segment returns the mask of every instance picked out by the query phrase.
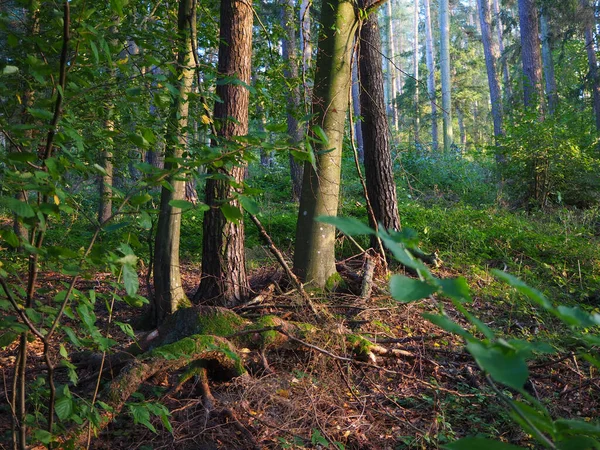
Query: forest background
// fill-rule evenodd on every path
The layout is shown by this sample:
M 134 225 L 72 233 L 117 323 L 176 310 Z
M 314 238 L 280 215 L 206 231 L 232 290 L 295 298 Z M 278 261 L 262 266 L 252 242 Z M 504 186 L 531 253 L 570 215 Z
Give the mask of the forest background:
M 93 5 L 83 0 L 52 2 L 5 0 L 0 5 L 0 168 L 2 179 L 0 194 L 0 342 L 4 392 L 0 430 L 8 448 L 175 448 L 538 448 L 600 449 L 598 423 L 598 230 L 600 91 L 597 62 L 598 5 L 583 1 L 405 2 L 288 1 L 154 2 L 117 0 Z

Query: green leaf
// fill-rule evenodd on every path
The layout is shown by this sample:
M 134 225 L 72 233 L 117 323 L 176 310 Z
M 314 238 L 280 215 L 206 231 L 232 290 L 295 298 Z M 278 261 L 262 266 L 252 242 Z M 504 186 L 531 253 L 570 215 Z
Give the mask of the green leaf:
M 315 221 L 332 225 L 339 229 L 343 233 L 349 236 L 360 235 L 374 235 L 375 231 L 365 224 L 356 218 L 348 217 L 326 216 L 317 216 Z
M 496 277 L 504 281 L 508 284 L 513 287 L 533 301 L 547 310 L 552 311 L 554 306 L 549 302 L 541 292 L 529 286 L 521 280 L 512 275 L 497 269 L 493 269 L 492 272 Z
M 571 326 L 578 327 L 590 327 L 595 326 L 600 324 L 599 318 L 597 314 L 593 316 L 577 307 L 568 307 L 563 305 L 559 305 L 556 310 L 556 316 L 560 318 L 563 322 Z
M 32 117 L 43 120 L 52 120 L 53 118 L 53 113 L 47 110 L 35 108 L 28 108 L 28 112 L 30 113 Z
M 65 421 L 72 415 L 74 410 L 74 406 L 72 398 L 66 396 L 62 396 L 56 400 L 55 405 L 55 411 L 58 417 L 61 421 Z
M 584 436 L 571 436 L 567 437 L 565 441 L 560 441 L 556 443 L 559 450 L 587 450 L 600 449 L 600 443 L 596 440 L 590 437 Z
M 142 91 L 140 87 L 134 87 L 126 89 L 126 95 L 130 97 L 136 97 L 140 95 L 141 95 Z
M 150 216 L 146 211 L 142 211 L 138 220 L 138 223 L 140 227 L 144 229 L 149 230 L 152 228 L 152 221 Z
M 141 424 L 145 426 L 153 432 L 157 433 L 156 428 L 149 422 L 150 416 L 150 412 L 146 405 L 142 404 L 130 404 L 129 409 L 134 419 L 134 424 Z
M 592 423 L 586 422 L 580 420 L 568 419 L 559 419 L 554 422 L 556 426 L 558 431 L 565 435 L 580 434 L 591 436 L 600 436 L 600 426 Z
M 99 62 L 99 54 L 98 49 L 96 44 L 93 41 L 89 43 L 94 57 L 95 62 L 96 66 Z
M 486 371 L 495 380 L 507 386 L 517 390 L 522 389 L 529 375 L 528 367 L 524 359 L 520 356 L 513 353 L 506 352 L 495 346 L 487 347 L 479 342 L 471 341 L 466 344 L 467 349 L 472 355 L 482 370 Z
M 396 300 L 402 302 L 410 302 L 426 298 L 437 291 L 437 287 L 420 280 L 409 278 L 405 276 L 396 274 L 391 277 L 390 282 L 390 289 L 392 297 Z
M 520 447 L 510 444 L 485 438 L 467 437 L 469 438 L 464 438 L 449 444 L 444 445 L 443 448 L 449 450 L 519 450 L 523 450 L 525 447 Z
M 329 441 L 322 436 L 321 432 L 317 429 L 313 429 L 312 432 L 311 439 L 311 443 L 314 445 L 319 445 L 323 446 L 327 448 L 329 447 Z
M 240 195 L 238 198 L 243 208 L 250 213 L 250 214 L 255 215 L 259 213 L 259 207 L 257 203 L 257 202 L 250 198 L 249 197 Z
M 7 65 L 2 70 L 2 75 L 9 75 L 14 74 L 19 72 L 19 70 L 17 66 Z
M 9 245 L 14 248 L 18 248 L 20 244 L 19 238 L 13 230 L 9 228 L 5 228 L 7 229 L 1 229 L 0 231 L 0 235 L 4 240 Z
M 126 291 L 129 296 L 135 296 L 139 288 L 139 281 L 137 272 L 133 266 L 129 264 L 125 264 L 123 267 L 123 280 Z
M 455 278 L 439 279 L 438 278 L 437 283 L 441 288 L 441 293 L 451 298 L 461 302 L 471 302 L 472 300 L 469 287 L 464 277 Z
M 129 140 L 138 147 L 141 148 L 147 148 L 151 145 L 150 144 L 142 135 L 134 133 L 130 133 L 127 135 Z
M 11 344 L 18 338 L 19 334 L 13 331 L 9 330 L 2 330 L 2 332 L 0 332 L 0 349 L 4 349 L 5 348 Z
M 37 154 L 29 152 L 12 152 L 7 155 L 7 157 L 10 161 L 25 162 L 32 162 L 37 160 Z
M 131 205 L 135 206 L 139 206 L 151 200 L 152 200 L 152 196 L 147 193 L 144 193 L 131 197 L 130 201 Z
M 18 216 L 28 218 L 34 217 L 35 213 L 32 207 L 27 203 L 11 197 L 2 197 L 0 200 L 2 204 L 9 208 L 12 212 Z
M 170 202 L 169 200 L 169 205 L 174 208 L 179 208 L 183 211 L 185 211 L 194 208 L 194 204 L 191 202 L 184 200 L 171 200 Z
M 423 317 L 435 325 L 448 332 L 455 334 L 464 338 L 465 340 L 469 341 L 476 340 L 473 336 L 459 325 L 446 316 L 444 315 L 436 315 L 427 313 L 423 313 Z
M 48 431 L 39 428 L 35 428 L 33 431 L 34 438 L 44 444 L 47 445 L 51 442 L 52 436 Z
M 242 213 L 240 209 L 228 203 L 229 204 L 224 204 L 220 207 L 221 211 L 227 220 L 231 222 L 238 223 L 243 217 Z

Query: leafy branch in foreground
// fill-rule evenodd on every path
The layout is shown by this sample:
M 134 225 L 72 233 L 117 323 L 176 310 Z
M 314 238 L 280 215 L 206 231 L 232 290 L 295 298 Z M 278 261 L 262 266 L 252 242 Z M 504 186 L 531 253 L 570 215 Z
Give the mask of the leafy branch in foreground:
M 444 304 L 440 301 L 438 314 L 422 314 L 426 319 L 446 331 L 464 339 L 465 347 L 485 374 L 487 382 L 499 398 L 510 409 L 512 419 L 545 448 L 567 450 L 579 450 L 600 449 L 600 425 L 576 419 L 554 419 L 542 402 L 528 394 L 524 387 L 530 375 L 527 360 L 540 353 L 553 353 L 554 349 L 546 343 L 528 341 L 500 336 L 468 310 L 467 306 L 472 300 L 467 282 L 463 277 L 441 279 L 434 276 L 425 264 L 413 257 L 411 250 L 415 249 L 417 244 L 414 233 L 387 231 L 381 229 L 377 232 L 355 218 L 321 217 L 316 220 L 334 225 L 346 235 L 366 234 L 378 236 L 395 259 L 418 274 L 418 279 L 396 274 L 390 278 L 390 293 L 395 300 L 406 303 L 427 298 L 435 294 L 448 298 L 456 309 L 472 326 L 476 333 L 467 330 L 444 312 Z M 579 356 L 595 368 L 600 369 L 598 325 L 600 325 L 600 314 L 587 312 L 578 307 L 556 306 L 541 293 L 514 276 L 499 270 L 492 270 L 493 275 L 518 291 L 536 305 L 560 320 L 569 330 L 577 345 Z M 445 447 L 451 450 L 472 450 L 484 448 L 491 450 L 506 450 L 523 448 L 486 438 L 467 437 L 454 442 Z M 500 383 L 518 394 L 512 398 L 495 385 Z

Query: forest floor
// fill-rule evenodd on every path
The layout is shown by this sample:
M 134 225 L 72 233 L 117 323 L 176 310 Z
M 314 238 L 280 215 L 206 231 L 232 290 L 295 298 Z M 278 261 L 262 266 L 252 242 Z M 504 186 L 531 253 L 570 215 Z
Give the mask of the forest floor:
M 210 386 L 216 401 L 213 411 L 208 411 L 203 403 L 199 383 L 192 379 L 175 394 L 168 389 L 177 383 L 177 374 L 150 379 L 141 389 L 136 401 L 159 401 L 169 408 L 172 432 L 168 431 L 156 416 L 149 419 L 157 432 L 135 422 L 125 411 L 97 437 L 91 437 L 90 449 L 280 449 L 291 448 L 388 449 L 433 449 L 460 437 L 479 434 L 535 449 L 534 441 L 511 420 L 505 407 L 486 381 L 459 338 L 441 330 L 422 317 L 423 312 L 438 310 L 437 302 L 431 299 L 409 304 L 398 304 L 387 295 L 386 279 L 379 277 L 374 294 L 365 300 L 349 293 L 334 293 L 315 301 L 328 309 L 335 319 L 322 329 L 306 338 L 307 345 L 274 348 L 264 352 L 268 367 L 259 353 L 244 353 L 248 375 L 228 380 L 211 380 Z M 545 403 L 555 417 L 596 418 L 600 409 L 600 377 L 566 347 L 558 345 L 559 352 L 529 361 L 531 375 L 527 390 Z M 471 309 L 491 327 L 499 332 L 527 339 L 555 341 L 556 332 L 550 320 L 508 298 L 490 274 L 466 274 L 474 299 Z M 262 315 L 275 314 L 287 320 L 310 321 L 309 315 L 300 307 L 294 295 L 276 285 L 273 295 L 250 307 L 238 309 L 240 314 L 252 320 Z M 395 356 L 379 357 L 374 361 L 347 361 L 354 356 L 344 337 L 351 331 L 368 337 L 386 348 L 401 350 Z M 16 342 L 0 351 L 1 389 L 8 400 L 11 395 L 12 368 L 16 352 Z M 41 345 L 33 341 L 26 375 L 33 385 L 37 376 L 45 371 Z M 280 278 L 278 266 L 266 264 L 252 273 L 256 289 Z M 110 274 L 97 274 L 96 279 L 81 281 L 78 290 L 110 291 Z M 135 324 L 140 314 L 139 310 L 120 302 L 114 311 L 113 320 Z M 199 281 L 199 267 L 187 264 L 183 269 L 185 290 L 192 295 Z M 10 412 L 3 405 L 0 409 L 0 438 L 10 438 Z M 38 283 L 51 293 L 64 278 L 46 274 Z M 444 265 L 432 271 L 440 278 L 461 275 L 460 270 Z M 82 386 L 94 385 L 94 373 L 82 369 L 79 374 Z M 111 336 L 124 346 L 131 341 L 115 327 Z M 98 304 L 97 313 L 100 328 L 108 319 L 104 305 Z M 345 262 L 361 274 L 363 260 L 358 256 Z M 468 329 L 467 325 L 448 303 L 445 308 L 448 315 Z M 67 383 L 66 371 L 58 371 L 58 383 Z M 0 449 L 11 448 L 5 440 Z

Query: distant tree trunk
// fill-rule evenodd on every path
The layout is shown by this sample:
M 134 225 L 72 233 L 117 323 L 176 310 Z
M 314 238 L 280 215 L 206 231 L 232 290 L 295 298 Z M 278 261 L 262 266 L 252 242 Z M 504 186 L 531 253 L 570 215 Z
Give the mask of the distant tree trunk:
M 440 63 L 441 75 L 442 97 L 443 121 L 443 133 L 444 151 L 449 151 L 453 142 L 452 116 L 451 93 L 451 89 L 449 39 L 450 34 L 449 11 L 449 7 L 448 0 L 440 0 L 440 38 L 441 42 L 440 49 Z
M 584 33 L 585 43 L 588 60 L 588 64 L 589 72 L 588 77 L 593 95 L 593 107 L 595 115 L 596 132 L 600 133 L 600 81 L 598 71 L 598 66 L 594 41 L 594 36 L 593 29 L 595 25 L 593 9 L 589 7 L 588 0 L 581 0 L 581 5 L 587 13 L 585 18 L 584 27 Z
M 384 86 L 384 80 L 379 50 L 381 43 L 379 28 L 376 15 L 372 13 L 364 21 L 360 30 L 359 59 L 360 67 L 361 107 L 363 119 L 362 125 L 365 149 L 365 171 L 367 190 L 375 218 L 375 223 L 369 217 L 371 227 L 377 228 L 380 222 L 386 229 L 400 230 L 400 223 L 389 139 L 390 132 L 385 111 Z
M 354 121 L 357 152 L 360 161 L 364 163 L 364 143 L 362 129 L 362 127 L 360 97 L 360 83 L 358 73 L 358 55 L 355 54 L 352 67 L 352 101 Z M 385 111 L 385 103 L 383 107 Z
M 518 0 L 520 30 L 521 36 L 521 48 L 523 71 L 523 85 L 524 107 L 536 107 L 541 106 L 543 97 L 542 84 L 542 69 L 538 25 L 536 0 Z
M 300 44 L 302 52 L 302 76 L 304 88 L 304 102 L 307 107 L 309 107 L 311 99 L 311 90 L 310 85 L 308 82 L 309 72 L 311 67 L 312 53 L 311 30 L 311 21 L 310 12 L 311 0 L 301 0 L 301 4 L 299 13 L 300 23 Z
M 457 119 L 459 130 L 459 134 L 460 144 L 462 148 L 461 150 L 465 148 L 466 146 L 467 141 L 466 136 L 466 129 L 464 123 L 464 116 L 462 111 L 461 108 L 457 107 L 456 109 L 457 115 Z
M 431 110 L 431 123 L 432 145 L 432 150 L 437 153 L 438 147 L 438 131 L 437 108 L 436 97 L 435 74 L 435 67 L 434 48 L 433 44 L 430 5 L 430 0 L 424 0 L 425 20 L 426 44 L 426 60 L 428 72 L 427 83 L 428 95 L 430 100 Z
M 543 73 L 545 82 L 547 103 L 548 107 L 548 112 L 551 116 L 555 112 L 558 100 L 556 83 L 552 50 L 552 37 L 550 25 L 548 21 L 547 13 L 542 12 L 540 19 L 541 28 L 542 50 Z
M 313 98 L 314 123 L 319 125 L 327 135 L 328 141 L 316 145 L 316 171 L 310 163 L 305 163 L 303 185 L 297 224 L 294 263 L 295 271 L 303 281 L 310 282 L 317 287 L 325 287 L 331 276 L 336 274 L 335 259 L 335 226 L 320 223 L 316 223 L 314 219 L 320 215 L 337 216 L 340 188 L 342 147 L 351 85 L 351 63 L 356 25 L 355 9 L 353 4 L 344 0 L 323 0 L 320 33 Z
M 499 54 L 501 62 L 502 68 L 503 78 L 504 98 L 506 102 L 512 98 L 512 89 L 510 83 L 510 79 L 507 59 L 503 57 L 505 48 L 504 46 L 503 33 L 503 24 L 502 19 L 500 13 L 499 0 L 493 0 L 494 15 L 496 18 L 496 27 L 498 43 Z
M 202 278 L 195 299 L 218 299 L 222 306 L 230 306 L 241 303 L 248 295 L 249 287 L 245 265 L 244 226 L 241 220 L 237 223 L 227 221 L 220 208 L 228 202 L 230 206 L 241 209 L 238 199 L 229 201 L 235 191 L 228 180 L 208 178 L 206 185 L 206 204 L 211 208 L 204 214 L 202 261 Z M 220 40 L 218 66 L 219 77 L 236 78 L 246 84 L 250 84 L 253 14 L 251 0 L 222 0 L 220 14 Z M 215 103 L 214 118 L 217 123 L 218 137 L 225 143 L 234 136 L 246 135 L 248 131 L 249 92 L 246 86 L 235 82 L 217 83 L 216 95 L 223 101 Z M 243 166 L 236 166 L 224 173 L 238 183 L 243 182 L 245 170 Z
M 419 0 L 414 0 L 413 34 L 414 38 L 413 43 L 413 63 L 414 67 L 415 89 L 415 127 L 414 131 L 415 135 L 415 143 L 419 143 L 420 139 L 419 132 L 420 134 L 419 88 L 419 38 L 418 34 L 419 16 Z
M 492 37 L 490 5 L 489 0 L 477 0 L 484 51 L 491 104 L 494 132 L 494 136 L 496 139 L 503 134 L 503 128 L 502 124 L 503 116 L 503 107 L 499 82 L 496 69 L 497 49 Z
M 181 209 L 170 205 L 171 201 L 183 200 L 185 196 L 185 181 L 181 180 L 181 175 L 177 173 L 178 165 L 173 159 L 182 159 L 187 140 L 185 130 L 188 123 L 189 102 L 187 97 L 191 91 L 195 69 L 194 50 L 192 44 L 196 39 L 196 0 L 180 0 L 178 11 L 177 60 L 177 73 L 172 82 L 178 89 L 178 94 L 174 99 L 167 127 L 165 153 L 165 170 L 171 172 L 167 179 L 173 190 L 162 187 L 159 215 L 155 243 L 154 270 L 154 284 L 153 315 L 156 323 L 161 323 L 166 316 L 176 311 L 178 307 L 188 301 L 182 287 L 179 263 L 180 229 L 181 225 Z
M 388 57 L 388 80 L 390 100 L 389 98 L 390 106 L 390 113 L 394 129 L 398 130 L 398 109 L 396 103 L 397 92 L 396 85 L 396 68 L 394 63 L 396 51 L 392 15 L 392 9 L 391 0 L 386 1 L 386 14 L 387 30 L 388 50 L 389 48 Z
M 296 53 L 296 39 L 294 7 L 294 0 L 283 0 L 282 11 L 282 26 L 286 33 L 285 37 L 282 41 L 282 51 L 283 59 L 287 62 L 287 66 L 284 71 L 284 76 L 292 83 L 292 87 L 287 92 L 287 122 L 288 134 L 292 145 L 298 145 L 302 140 L 302 136 L 297 117 L 300 106 L 301 98 L 300 87 L 298 83 L 298 69 Z M 302 185 L 303 166 L 294 159 L 291 153 L 289 155 L 290 170 L 292 185 L 292 201 L 296 202 L 299 201 Z

